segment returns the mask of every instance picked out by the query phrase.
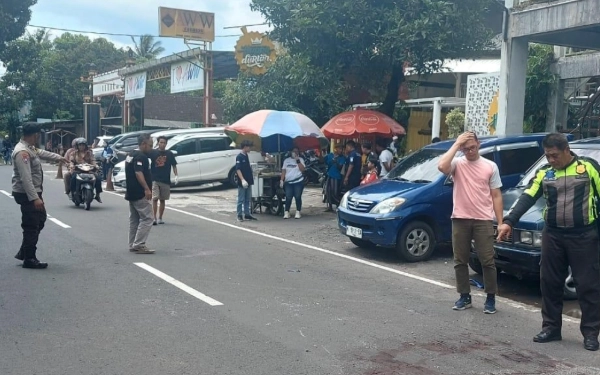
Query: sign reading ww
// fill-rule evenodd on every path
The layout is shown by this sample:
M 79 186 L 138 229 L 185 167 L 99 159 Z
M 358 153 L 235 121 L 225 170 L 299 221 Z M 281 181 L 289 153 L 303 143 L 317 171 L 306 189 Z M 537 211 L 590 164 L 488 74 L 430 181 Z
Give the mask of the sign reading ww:
M 162 37 L 173 37 L 210 42 L 215 41 L 214 13 L 210 13 L 187 10 L 159 7 L 159 35 Z
M 238 41 L 235 47 L 235 57 L 239 66 L 242 71 L 248 71 L 252 74 L 259 75 L 264 74 L 268 68 L 274 63 L 277 57 L 275 46 L 271 40 L 264 34 L 257 32 L 247 32 L 246 28 L 242 28 L 243 34 Z
M 134 75 L 128 76 L 125 79 L 125 100 L 129 100 L 138 99 L 144 98 L 146 93 L 146 72 L 142 72 Z
M 199 65 L 186 61 L 171 64 L 171 93 L 178 93 L 203 89 L 204 87 L 204 71 Z

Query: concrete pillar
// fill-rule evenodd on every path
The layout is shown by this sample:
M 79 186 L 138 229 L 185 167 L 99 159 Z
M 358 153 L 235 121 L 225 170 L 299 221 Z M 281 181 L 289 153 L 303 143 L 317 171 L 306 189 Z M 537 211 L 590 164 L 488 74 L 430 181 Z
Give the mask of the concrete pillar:
M 442 109 L 441 100 L 436 98 L 433 103 L 433 111 L 432 126 L 432 130 L 431 139 L 438 137 L 440 137 L 441 119 L 441 113 Z
M 565 118 L 565 110 L 567 105 L 565 101 L 565 80 L 558 79 L 554 86 L 552 89 L 550 97 L 548 99 L 548 108 L 546 126 L 546 132 L 554 132 L 560 128 L 566 128 L 566 123 L 563 122 Z
M 498 118 L 496 132 L 497 135 L 523 134 L 524 107 L 528 52 L 528 41 L 524 38 L 510 38 L 505 42 L 503 42 L 502 48 L 499 101 Z
M 463 75 L 462 73 L 458 73 L 456 74 L 455 75 L 456 80 L 455 87 L 455 93 L 454 97 L 459 98 L 461 97 L 462 79 Z

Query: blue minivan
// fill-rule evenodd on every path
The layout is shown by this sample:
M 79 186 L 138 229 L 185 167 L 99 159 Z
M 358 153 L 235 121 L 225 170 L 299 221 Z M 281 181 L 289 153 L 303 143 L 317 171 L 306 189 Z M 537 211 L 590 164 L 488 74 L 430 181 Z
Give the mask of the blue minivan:
M 453 186 L 452 178 L 444 175 L 438 171 L 438 163 L 442 155 L 450 149 L 455 140 L 450 140 L 429 145 L 403 158 L 387 176 L 375 183 L 355 188 L 344 195 L 338 209 L 338 225 L 341 233 L 348 236 L 353 244 L 360 247 L 369 247 L 376 245 L 393 248 L 407 261 L 412 262 L 427 260 L 433 253 L 437 243 L 451 242 L 451 214 L 453 206 L 452 192 Z M 495 162 L 499 168 L 504 189 L 514 187 L 531 165 L 537 161 L 543 153 L 541 143 L 545 134 L 528 134 L 523 135 L 496 137 L 481 137 L 480 155 Z
M 541 240 L 544 223 L 542 212 L 545 206 L 545 200 L 542 196 L 536 203 L 519 221 L 508 238 L 494 244 L 495 254 L 495 261 L 497 269 L 520 279 L 525 277 L 539 279 L 541 254 Z M 548 163 L 546 157 L 542 156 L 526 173 L 516 187 L 506 190 L 503 194 L 503 202 L 505 214 L 522 194 L 538 169 Z M 600 162 L 600 136 L 571 142 L 570 147 L 575 154 L 588 157 Z M 564 294 L 566 299 L 576 299 L 576 293 L 575 282 L 569 268 L 569 273 L 564 285 Z M 483 272 L 481 264 L 474 249 L 471 250 L 470 267 L 479 274 Z

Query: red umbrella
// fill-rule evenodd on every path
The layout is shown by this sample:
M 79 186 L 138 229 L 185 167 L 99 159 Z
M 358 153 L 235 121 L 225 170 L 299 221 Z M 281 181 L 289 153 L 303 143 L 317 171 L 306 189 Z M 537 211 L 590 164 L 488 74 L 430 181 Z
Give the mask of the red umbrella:
M 380 112 L 369 110 L 360 109 L 351 111 L 344 112 L 335 116 L 323 126 L 321 130 L 326 137 L 331 139 L 356 138 L 367 136 L 378 136 L 391 138 L 395 135 L 403 135 L 407 133 L 404 128 L 390 117 Z

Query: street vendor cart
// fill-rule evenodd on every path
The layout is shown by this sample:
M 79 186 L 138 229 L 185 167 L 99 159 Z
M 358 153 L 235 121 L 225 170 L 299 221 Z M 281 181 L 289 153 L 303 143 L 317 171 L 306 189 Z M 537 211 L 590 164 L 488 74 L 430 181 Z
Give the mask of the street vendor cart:
M 275 163 L 258 163 L 253 165 L 254 181 L 254 185 L 252 185 L 252 213 L 258 212 L 262 214 L 263 206 L 267 212 L 274 215 L 282 215 L 284 206 L 285 198 L 284 190 L 280 188 L 280 180 L 281 172 L 277 170 Z

